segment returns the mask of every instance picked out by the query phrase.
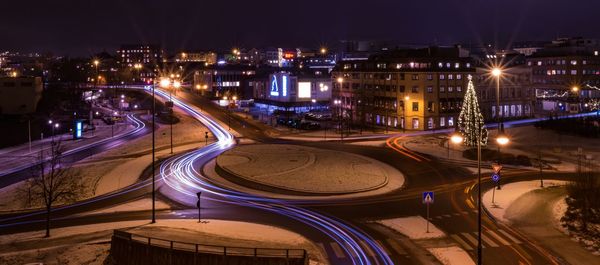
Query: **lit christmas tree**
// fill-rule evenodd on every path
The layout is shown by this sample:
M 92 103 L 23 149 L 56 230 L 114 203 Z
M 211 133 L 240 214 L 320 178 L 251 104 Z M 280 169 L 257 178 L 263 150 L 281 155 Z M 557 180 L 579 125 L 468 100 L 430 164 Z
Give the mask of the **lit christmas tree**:
M 458 120 L 459 129 L 464 139 L 464 144 L 469 147 L 477 147 L 477 139 L 478 131 L 481 130 L 481 145 L 484 146 L 487 144 L 488 132 L 485 126 L 483 116 L 481 113 L 471 75 L 468 75 L 468 86 L 464 98 L 460 114 Z

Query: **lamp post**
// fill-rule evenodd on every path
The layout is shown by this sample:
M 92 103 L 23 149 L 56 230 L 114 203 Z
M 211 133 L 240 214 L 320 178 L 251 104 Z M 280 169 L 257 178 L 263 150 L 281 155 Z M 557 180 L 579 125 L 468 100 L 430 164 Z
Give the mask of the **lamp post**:
M 340 98 L 339 100 L 337 100 L 338 109 L 339 113 L 338 114 L 339 122 L 340 140 L 341 141 L 343 141 L 343 132 L 342 107 L 342 102 Z M 343 87 L 343 83 L 344 79 L 342 77 L 338 77 L 337 79 L 338 85 L 339 83 L 340 92 L 342 91 Z
M 95 83 L 94 89 L 97 89 L 97 87 L 99 80 L 99 65 L 100 61 L 96 59 L 96 60 L 93 61 L 94 66 L 95 64 L 96 72 L 96 79 L 97 79 Z M 90 106 L 89 121 L 89 125 L 92 126 L 93 126 L 93 116 L 92 111 L 93 106 L 92 102 L 93 98 L 93 92 L 90 98 Z
M 477 223 L 478 227 L 477 258 L 477 264 L 480 265 L 482 264 L 482 226 L 481 222 L 482 216 L 482 208 L 481 177 L 481 140 L 482 132 L 481 127 L 479 127 L 476 140 L 477 144 L 477 161 L 478 175 L 477 179 L 478 187 L 478 198 L 477 203 L 478 211 L 478 219 Z M 450 137 L 451 141 L 456 144 L 461 144 L 464 140 L 464 138 L 459 132 L 455 131 Z M 505 145 L 509 143 L 509 138 L 502 134 L 497 137 L 496 140 L 499 145 Z
M 496 79 L 496 115 L 497 131 L 498 135 L 500 135 L 504 133 L 504 131 L 503 124 L 501 124 L 500 117 L 500 103 L 499 105 L 500 97 L 500 79 L 502 74 L 502 70 L 498 67 L 494 67 L 491 71 L 491 73 Z M 500 149 L 500 145 L 498 145 L 498 163 L 500 162 L 501 156 Z
M 160 85 L 161 87 L 169 90 L 169 101 L 172 105 L 172 94 L 171 83 L 170 79 L 166 78 L 162 78 L 160 82 Z M 170 153 L 173 154 L 173 123 L 171 120 L 170 125 Z M 173 88 L 175 85 L 175 83 L 173 83 Z M 171 112 L 172 112 L 172 108 L 171 107 Z M 170 114 L 172 117 L 172 113 L 171 113 Z
M 152 166 L 151 164 L 152 171 L 151 169 L 152 175 L 152 218 L 151 223 L 155 223 L 156 222 L 155 211 L 155 201 L 156 197 L 155 192 L 155 112 L 156 108 L 155 95 L 156 80 L 153 80 L 152 91 Z M 162 79 L 161 82 L 162 84 Z
M 406 114 L 407 110 L 407 105 L 410 98 L 409 96 L 405 96 L 404 98 L 403 105 L 403 119 L 402 123 L 403 133 L 405 133 L 406 132 L 407 118 Z
M 341 128 L 342 124 L 341 119 L 341 109 L 340 104 L 341 106 L 341 100 L 337 99 L 335 100 L 334 101 L 334 105 L 336 105 L 336 109 L 338 112 L 338 125 L 340 132 L 340 141 L 343 141 L 343 132 Z

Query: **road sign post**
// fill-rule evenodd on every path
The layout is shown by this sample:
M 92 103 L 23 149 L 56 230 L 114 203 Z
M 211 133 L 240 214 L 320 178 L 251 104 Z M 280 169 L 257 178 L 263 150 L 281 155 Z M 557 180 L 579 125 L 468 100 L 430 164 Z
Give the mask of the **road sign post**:
M 432 191 L 426 191 L 428 192 L 423 192 L 422 199 L 423 204 L 426 204 L 427 212 L 426 232 L 429 233 L 430 233 L 429 229 L 430 215 L 430 204 L 433 204 L 434 202 L 434 192 Z
M 500 174 L 498 173 L 493 173 L 491 177 L 491 178 L 495 183 L 499 183 L 500 178 Z M 495 192 L 496 188 L 491 189 L 493 190 L 492 197 L 492 204 L 496 203 L 495 202 Z
M 198 216 L 198 222 L 201 223 L 201 203 L 200 205 L 201 199 L 201 192 L 198 192 L 197 194 L 198 202 L 197 200 Z

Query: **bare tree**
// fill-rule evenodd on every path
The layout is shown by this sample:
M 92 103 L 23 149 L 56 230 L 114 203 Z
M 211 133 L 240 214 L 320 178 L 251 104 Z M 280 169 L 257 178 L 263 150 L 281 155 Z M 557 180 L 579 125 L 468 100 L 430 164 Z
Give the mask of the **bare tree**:
M 83 186 L 77 172 L 71 169 L 70 165 L 61 163 L 62 155 L 61 140 L 51 143 L 50 151 L 46 161 L 44 158 L 44 150 L 40 151 L 39 157 L 40 161 L 39 169 L 28 182 L 27 190 L 30 204 L 37 205 L 43 205 L 46 211 L 46 237 L 50 237 L 50 227 L 52 207 L 59 203 L 63 204 L 76 201 L 83 192 Z

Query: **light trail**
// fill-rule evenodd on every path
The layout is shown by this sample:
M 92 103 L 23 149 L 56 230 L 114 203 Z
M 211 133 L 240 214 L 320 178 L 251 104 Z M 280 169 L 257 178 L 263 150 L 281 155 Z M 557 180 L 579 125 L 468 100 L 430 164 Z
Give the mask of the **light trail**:
M 127 114 L 126 117 L 131 121 L 134 128 L 133 130 L 118 134 L 113 137 L 109 138 L 105 138 L 101 140 L 84 145 L 75 147 L 62 152 L 61 156 L 68 156 L 73 154 L 87 149 L 96 147 L 107 143 L 112 142 L 110 146 L 112 148 L 124 143 L 121 139 L 138 133 L 145 129 L 145 124 L 135 116 L 131 114 Z M 19 166 L 14 166 L 0 172 L 0 177 L 8 175 L 40 164 L 41 162 L 39 158 L 37 158 L 30 153 L 26 156 L 31 157 L 36 159 L 30 163 L 25 163 Z M 50 160 L 50 154 L 44 159 L 44 163 L 45 162 Z M 36 154 L 37 150 L 32 153 Z M 24 158 L 18 158 L 21 160 Z
M 215 201 L 260 209 L 286 216 L 315 228 L 324 233 L 338 243 L 348 255 L 353 264 L 393 264 L 388 255 L 370 236 L 356 228 L 335 219 L 310 210 L 297 207 L 285 200 L 262 197 L 224 188 L 213 184 L 196 169 L 198 164 L 202 164 L 207 161 L 214 158 L 235 144 L 234 136 L 219 124 L 203 114 L 195 108 L 173 97 L 174 104 L 205 125 L 215 136 L 218 141 L 200 149 L 168 159 L 160 165 L 160 177 L 163 182 L 178 193 L 186 196 L 195 201 L 197 192 L 209 193 L 217 198 L 203 198 Z M 361 241 L 376 254 L 375 260 L 370 259 L 361 243 Z M 155 93 L 164 98 L 168 98 L 168 93 L 157 89 Z M 164 194 L 168 196 L 178 194 Z M 152 89 L 146 86 L 146 90 Z

